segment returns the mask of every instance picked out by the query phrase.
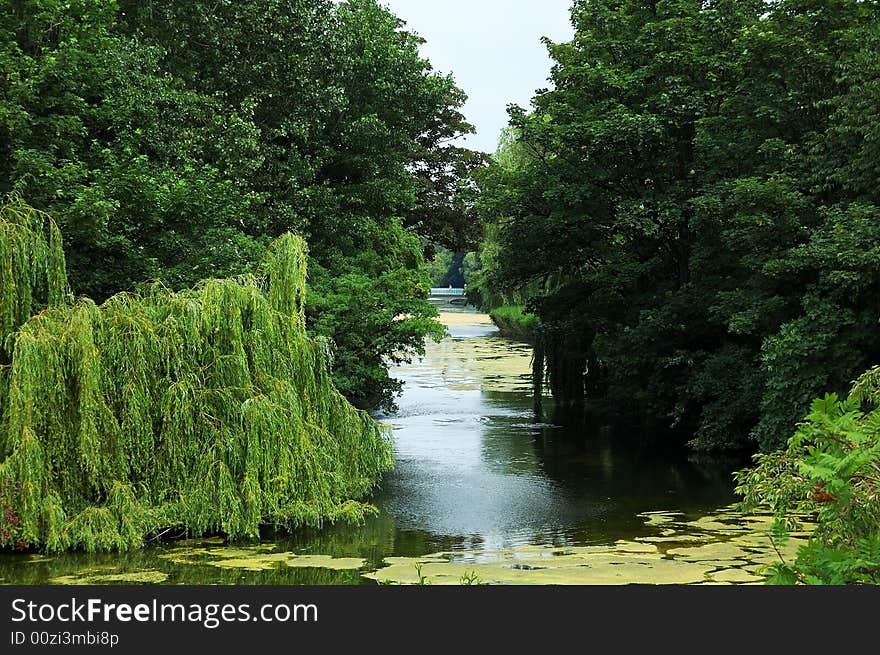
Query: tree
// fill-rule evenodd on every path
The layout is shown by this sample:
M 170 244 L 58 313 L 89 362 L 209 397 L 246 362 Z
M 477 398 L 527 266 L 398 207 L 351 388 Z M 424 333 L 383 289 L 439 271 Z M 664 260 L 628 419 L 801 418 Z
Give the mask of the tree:
M 202 277 L 221 276 L 245 270 L 259 255 L 263 243 L 243 233 L 239 225 L 254 198 L 252 192 L 233 183 L 233 176 L 201 153 L 230 151 L 253 145 L 254 128 L 234 115 L 225 116 L 219 103 L 189 89 L 157 68 L 160 52 L 115 33 L 115 3 L 98 1 L 70 3 L 38 2 L 5 3 L 0 19 L 0 46 L 7 76 L 0 99 L 0 142 L 6 154 L 0 162 L 0 192 L 8 192 L 15 184 L 34 206 L 53 213 L 63 233 L 72 288 L 100 301 L 118 290 L 133 288 L 138 282 L 161 277 L 170 285 L 189 284 Z
M 288 233 L 272 243 L 253 274 L 201 281 L 195 288 L 175 292 L 155 283 L 136 293 L 118 293 L 99 306 L 86 297 L 70 302 L 58 230 L 50 218 L 19 202 L 0 209 L 0 297 L 20 308 L 45 309 L 21 322 L 14 313 L 11 336 L 5 310 L 1 324 L 4 348 L 0 353 L 0 500 L 5 512 L 0 525 L 0 548 L 33 546 L 54 552 L 76 547 L 89 551 L 140 547 L 146 537 L 177 527 L 193 535 L 221 531 L 231 539 L 258 537 L 263 523 L 292 527 L 338 520 L 358 521 L 374 508 L 358 502 L 392 464 L 387 429 L 350 405 L 330 383 L 328 342 L 307 336 L 304 312 L 307 251 L 303 240 Z
M 842 0 L 757 2 L 633 1 L 575 2 L 571 13 L 577 31 L 571 43 L 551 44 L 553 88 L 534 97 L 532 111 L 512 110 L 516 157 L 503 157 L 480 176 L 482 214 L 497 225 L 498 265 L 485 278 L 496 291 L 530 288 L 529 308 L 540 317 L 550 386 L 559 401 L 577 406 L 625 403 L 630 415 L 658 426 L 674 427 L 697 448 L 778 447 L 814 396 L 825 388 L 842 390 L 857 373 L 880 357 L 876 337 L 878 263 L 875 250 L 876 184 L 871 185 L 870 109 L 877 93 L 877 4 Z
M 52 211 L 64 233 L 72 286 L 99 300 L 146 279 L 158 279 L 175 288 L 206 278 L 247 271 L 271 238 L 290 230 L 306 236 L 313 257 L 308 304 L 309 329 L 336 341 L 335 377 L 340 389 L 361 406 L 390 405 L 397 385 L 388 378 L 387 365 L 420 351 L 424 337 L 442 334 L 427 298 L 429 284 L 423 269 L 420 239 L 465 242 L 473 231 L 464 175 L 480 157 L 447 142 L 470 128 L 459 112 L 464 96 L 449 77 L 436 74 L 418 52 L 419 38 L 403 29 L 399 20 L 372 0 L 243 1 L 141 2 L 98 0 L 65 4 L 30 0 L 9 5 L 2 17 L 5 60 L 12 75 L 3 95 L 4 146 L 10 155 L 0 173 L 39 208 Z

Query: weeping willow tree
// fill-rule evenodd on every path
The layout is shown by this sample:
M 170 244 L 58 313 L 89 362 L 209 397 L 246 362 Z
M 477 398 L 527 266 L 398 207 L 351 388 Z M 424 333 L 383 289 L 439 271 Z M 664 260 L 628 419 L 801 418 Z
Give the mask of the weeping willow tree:
M 196 535 L 219 531 L 233 539 L 257 536 L 261 525 L 269 523 L 287 528 L 362 517 L 369 506 L 358 502 L 392 464 L 387 431 L 347 402 L 330 382 L 331 353 L 328 342 L 307 337 L 303 310 L 307 255 L 304 241 L 288 233 L 272 243 L 255 274 L 220 280 L 205 280 L 192 289 L 176 293 L 156 283 L 135 294 L 120 293 L 99 306 L 87 299 L 69 300 L 58 231 L 48 218 L 17 205 L 4 208 L 0 235 L 4 344 L 9 356 L 0 393 L 3 411 L 0 477 L 19 483 L 17 536 L 22 542 L 54 552 L 74 547 L 92 551 L 137 547 L 150 535 L 175 527 Z M 25 320 L 26 308 L 43 310 Z
M 71 298 L 67 281 L 65 261 L 60 232 L 55 224 L 47 215 L 28 206 L 19 197 L 13 197 L 8 204 L 0 207 L 0 365 L 8 364 L 11 353 L 7 347 L 8 337 L 34 314 L 46 307 L 69 304 Z

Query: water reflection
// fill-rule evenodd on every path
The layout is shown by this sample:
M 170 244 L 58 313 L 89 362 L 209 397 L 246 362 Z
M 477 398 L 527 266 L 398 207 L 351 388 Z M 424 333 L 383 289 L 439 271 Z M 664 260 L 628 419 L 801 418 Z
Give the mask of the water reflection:
M 397 532 L 428 532 L 447 549 L 454 540 L 468 548 L 506 548 L 528 544 L 577 545 L 606 542 L 636 534 L 643 526 L 636 513 L 656 509 L 709 510 L 733 501 L 731 467 L 697 468 L 684 456 L 661 455 L 643 449 L 635 441 L 581 426 L 570 428 L 535 422 L 530 394 L 531 348 L 499 337 L 486 316 L 459 312 L 442 316 L 452 336 L 439 344 L 430 344 L 424 359 L 400 371 L 406 387 L 398 413 L 391 418 L 395 436 L 397 466 L 375 498 L 384 513 L 392 517 Z M 414 555 L 398 547 L 395 554 Z

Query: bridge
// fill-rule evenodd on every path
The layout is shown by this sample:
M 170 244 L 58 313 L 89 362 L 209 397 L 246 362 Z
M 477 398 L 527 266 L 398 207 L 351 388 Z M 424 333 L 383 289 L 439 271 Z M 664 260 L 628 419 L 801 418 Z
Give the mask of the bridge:
M 443 287 L 437 288 L 431 288 L 429 301 L 439 304 L 447 303 L 453 305 L 463 305 L 466 303 L 465 288 Z

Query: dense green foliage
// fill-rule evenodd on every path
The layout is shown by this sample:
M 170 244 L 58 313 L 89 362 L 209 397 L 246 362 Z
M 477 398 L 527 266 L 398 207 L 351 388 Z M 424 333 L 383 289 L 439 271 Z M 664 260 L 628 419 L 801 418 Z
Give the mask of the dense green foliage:
M 674 427 L 696 448 L 779 447 L 815 397 L 826 390 L 843 392 L 859 373 L 880 360 L 880 200 L 877 108 L 880 104 L 880 4 L 853 0 L 663 0 L 576 0 L 571 15 L 576 31 L 572 42 L 548 45 L 553 58 L 552 87 L 534 97 L 532 111 L 513 109 L 509 137 L 493 164 L 480 175 L 480 209 L 493 228 L 480 286 L 497 295 L 528 292 L 527 307 L 541 319 L 544 357 L 552 391 L 559 401 L 576 405 L 609 399 L 643 421 Z
M 3 364 L 0 392 L 0 475 L 5 499 L 14 491 L 15 530 L 3 529 L 0 545 L 23 544 L 56 551 L 74 547 L 92 551 L 137 547 L 147 536 L 172 527 L 193 534 L 222 531 L 231 538 L 255 537 L 264 522 L 289 527 L 360 517 L 370 508 L 357 502 L 392 464 L 389 437 L 366 413 L 353 408 L 330 382 L 331 355 L 326 339 L 307 337 L 305 323 L 306 251 L 303 239 L 287 234 L 272 242 L 254 274 L 203 281 L 191 289 L 174 292 L 156 282 L 135 293 L 117 293 L 98 307 L 87 297 L 68 303 L 63 255 L 57 228 L 43 215 L 18 204 L 3 209 L 0 233 L 0 298 L 29 298 L 31 309 L 47 308 L 23 322 L 16 316 L 11 334 L 4 335 L 9 364 Z
M 51 212 L 63 232 L 72 289 L 100 301 L 151 278 L 180 289 L 203 278 L 224 277 L 250 271 L 270 240 L 289 230 L 306 237 L 312 258 L 307 312 L 309 331 L 335 341 L 334 377 L 341 391 L 362 406 L 389 404 L 396 386 L 389 378 L 385 361 L 419 352 L 425 335 L 439 335 L 427 297 L 429 283 L 423 269 L 422 239 L 462 251 L 474 235 L 468 174 L 482 156 L 449 143 L 454 136 L 472 130 L 458 111 L 465 99 L 450 77 L 437 74 L 418 53 L 419 38 L 403 29 L 398 19 L 372 0 L 330 1 L 225 0 L 165 2 L 118 0 L 18 0 L 0 5 L 0 195 L 15 187 L 37 208 Z
M 473 277 L 482 267 L 476 252 L 454 252 L 441 246 L 435 249 L 433 257 L 427 265 L 432 287 L 446 287 L 450 285 L 457 288 L 468 287 Z
M 534 341 L 536 331 L 539 321 L 536 316 L 525 311 L 524 306 L 518 305 L 514 306 L 504 305 L 490 311 L 489 316 L 502 335 L 528 342 Z
M 756 467 L 738 472 L 739 491 L 744 497 L 742 508 L 746 510 L 769 507 L 777 517 L 774 532 L 775 539 L 784 540 L 790 531 L 801 527 L 800 519 L 806 516 L 816 517 L 817 525 L 806 546 L 801 547 L 795 560 L 774 565 L 770 582 L 778 584 L 808 583 L 815 584 L 880 583 L 880 426 L 880 369 L 874 368 L 861 377 L 845 400 L 832 393 L 814 402 L 811 411 L 783 451 L 756 455 Z
M 67 280 L 65 259 L 60 232 L 55 224 L 47 215 L 32 208 L 17 198 L 0 208 L 2 219 L 0 223 L 0 367 L 7 367 L 11 360 L 11 335 L 32 316 L 47 307 L 62 306 L 70 302 L 71 298 Z

